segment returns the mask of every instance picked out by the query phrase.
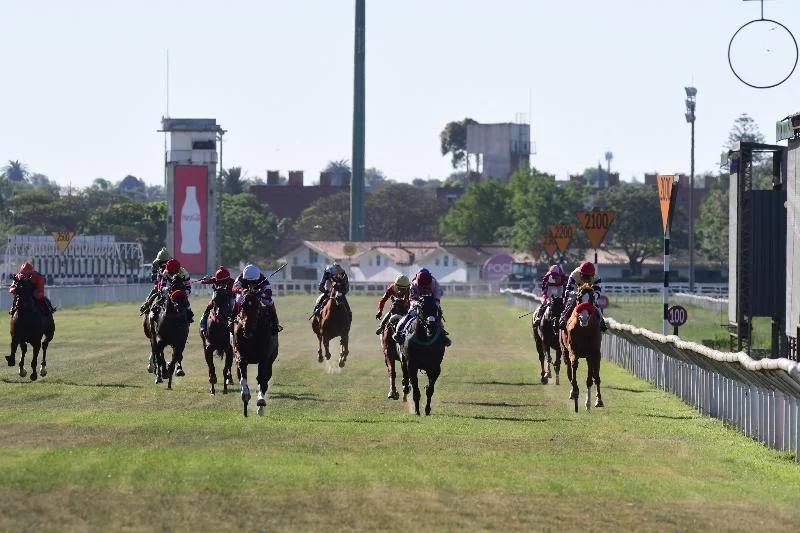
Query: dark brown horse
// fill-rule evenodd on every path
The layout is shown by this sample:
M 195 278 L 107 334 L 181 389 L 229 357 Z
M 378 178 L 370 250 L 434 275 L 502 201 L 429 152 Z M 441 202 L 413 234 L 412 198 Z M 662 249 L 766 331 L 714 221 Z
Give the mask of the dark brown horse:
M 268 383 L 272 376 L 274 362 L 278 355 L 278 335 L 272 333 L 272 319 L 269 310 L 261 301 L 260 293 L 262 288 L 258 285 L 244 290 L 240 311 L 237 316 L 233 334 L 235 357 L 240 378 L 241 393 L 244 417 L 248 416 L 247 410 L 251 395 L 247 379 L 247 368 L 249 364 L 258 364 L 258 373 L 256 379 L 259 386 L 259 391 L 257 403 L 258 415 L 263 417 L 267 397 Z
M 572 386 L 570 399 L 574 400 L 574 408 L 577 413 L 579 391 L 577 383 L 577 370 L 580 357 L 587 360 L 587 389 L 585 407 L 589 411 L 592 382 L 597 386 L 595 407 L 604 407 L 600 389 L 600 368 L 602 333 L 594 302 L 595 294 L 593 287 L 589 284 L 583 284 L 578 289 L 577 305 L 568 319 L 565 331 L 561 331 L 561 340 L 568 365 L 568 375 Z
M 205 336 L 201 330 L 200 335 L 203 343 L 205 359 L 208 367 L 210 388 L 211 395 L 215 394 L 215 386 L 217 379 L 214 358 L 215 352 L 221 359 L 224 355 L 223 381 L 223 394 L 228 394 L 228 386 L 233 383 L 232 374 L 232 367 L 234 358 L 230 332 L 228 328 L 228 318 L 233 311 L 230 306 L 231 292 L 224 290 L 216 290 L 214 294 L 212 308 L 208 316 Z
M 403 362 L 413 390 L 413 395 L 415 414 L 420 415 L 419 404 L 421 396 L 418 380 L 418 373 L 421 369 L 428 375 L 428 383 L 426 390 L 427 401 L 424 414 L 429 415 L 431 411 L 431 400 L 434 393 L 435 384 L 441 372 L 441 365 L 445 351 L 445 337 L 441 324 L 441 317 L 436 300 L 432 295 L 423 295 L 417 308 L 418 312 L 417 316 L 411 319 L 409 325 L 410 331 L 401 347 Z
M 555 297 L 550 300 L 550 304 L 541 319 L 538 326 L 532 326 L 533 335 L 541 366 L 541 384 L 547 384 L 551 374 L 551 363 L 555 374 L 555 384 L 560 386 L 560 379 L 559 375 L 562 356 L 562 349 L 559 335 L 558 322 L 564 306 L 563 298 Z M 555 362 L 551 356 L 551 349 L 555 354 Z
M 55 326 L 52 314 L 43 315 L 33 297 L 35 286 L 28 278 L 20 281 L 15 279 L 12 283 L 9 290 L 14 295 L 13 314 L 10 318 L 10 355 L 6 356 L 8 366 L 14 366 L 17 346 L 21 348 L 21 358 L 19 364 L 19 376 L 24 377 L 28 374 L 24 367 L 27 345 L 31 346 L 33 350 L 31 362 L 31 381 L 36 381 L 38 377 L 36 367 L 40 349 L 42 353 L 42 359 L 40 371 L 42 377 L 47 376 L 46 359 L 47 348 L 55 333 Z
M 393 338 L 398 322 L 408 313 L 408 307 L 403 299 L 393 297 L 392 306 L 389 312 L 390 317 L 383 330 L 381 336 L 381 345 L 385 360 L 390 386 L 390 390 L 386 398 L 395 400 L 399 399 L 399 394 L 396 387 L 396 374 L 395 363 L 402 361 L 397 344 Z M 407 401 L 407 395 L 411 389 L 407 372 L 406 366 L 401 363 L 403 392 L 403 401 Z
M 183 353 L 188 338 L 189 326 L 186 311 L 188 300 L 186 293 L 180 289 L 172 292 L 159 295 L 143 318 L 143 328 L 145 336 L 150 340 L 151 349 L 149 373 L 152 369 L 156 376 L 155 383 L 159 384 L 163 382 L 164 377 L 168 377 L 168 389 L 172 389 L 172 379 L 183 358 Z M 172 355 L 168 364 L 165 359 L 164 351 L 167 346 L 172 347 Z
M 324 359 L 330 359 L 331 355 L 329 347 L 329 343 L 333 338 L 340 337 L 340 355 L 338 364 L 340 368 L 344 366 L 349 353 L 349 334 L 351 323 L 351 318 L 344 299 L 344 295 L 338 290 L 338 285 L 335 281 L 331 286 L 326 303 L 324 304 L 319 317 L 314 316 L 312 322 L 312 329 L 318 339 L 318 362 L 323 362 L 323 345 L 324 347 Z

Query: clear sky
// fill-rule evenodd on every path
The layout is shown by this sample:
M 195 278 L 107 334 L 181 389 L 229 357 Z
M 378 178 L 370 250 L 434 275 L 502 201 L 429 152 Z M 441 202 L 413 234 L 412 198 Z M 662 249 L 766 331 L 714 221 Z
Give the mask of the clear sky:
M 690 129 L 684 118 L 684 85 L 697 86 L 696 173 L 715 168 L 733 121 L 742 111 L 751 114 L 770 143 L 775 141 L 774 122 L 800 109 L 800 71 L 778 89 L 754 90 L 740 83 L 728 69 L 728 42 L 741 24 L 761 16 L 759 1 L 728 0 L 368 0 L 366 44 L 366 162 L 399 182 L 450 174 L 449 158 L 439 155 L 439 133 L 447 122 L 469 116 L 481 122 L 506 122 L 531 109 L 532 136 L 537 148 L 532 164 L 561 178 L 598 163 L 609 149 L 615 155 L 611 167 L 626 179 L 648 172 L 688 172 Z M 117 181 L 131 173 L 154 185 L 163 180 L 163 135 L 156 132 L 167 109 L 166 50 L 170 59 L 168 115 L 177 118 L 215 118 L 227 131 L 223 162 L 264 178 L 267 169 L 306 171 L 306 183 L 312 182 L 328 160 L 351 159 L 354 0 L 141 0 L 134 2 L 99 0 L 1 1 L 3 82 L 0 86 L 0 163 L 15 158 L 60 183 L 85 186 L 98 176 Z M 794 44 L 771 24 L 750 25 L 734 42 L 735 66 L 758 83 L 784 77 L 794 60 Z M 800 34 L 800 0 L 767 0 L 764 13 Z

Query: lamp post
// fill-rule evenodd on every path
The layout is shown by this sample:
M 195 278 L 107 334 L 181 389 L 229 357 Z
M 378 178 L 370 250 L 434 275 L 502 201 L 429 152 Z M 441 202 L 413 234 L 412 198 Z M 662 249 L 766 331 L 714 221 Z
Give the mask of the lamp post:
M 687 122 L 691 124 L 690 180 L 689 195 L 689 292 L 693 293 L 695 289 L 694 285 L 695 279 L 695 247 L 694 224 L 694 178 L 695 156 L 695 112 L 696 104 L 695 100 L 697 92 L 696 87 L 685 87 L 686 97 L 686 110 L 685 117 Z

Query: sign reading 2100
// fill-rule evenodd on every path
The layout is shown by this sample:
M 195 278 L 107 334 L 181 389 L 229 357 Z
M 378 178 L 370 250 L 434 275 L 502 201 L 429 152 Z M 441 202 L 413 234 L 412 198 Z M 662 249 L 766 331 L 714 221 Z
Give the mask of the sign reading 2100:
M 608 230 L 613 220 L 612 214 L 607 211 L 590 211 L 582 213 L 583 218 L 582 223 L 583 227 L 588 230 L 595 229 L 599 229 Z

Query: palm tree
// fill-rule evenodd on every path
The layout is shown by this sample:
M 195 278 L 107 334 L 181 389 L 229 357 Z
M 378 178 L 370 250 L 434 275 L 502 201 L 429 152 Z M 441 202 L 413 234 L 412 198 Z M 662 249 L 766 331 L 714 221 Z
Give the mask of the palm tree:
M 27 166 L 17 160 L 9 160 L 7 165 L 2 169 L 4 174 L 10 181 L 17 182 L 23 182 L 29 174 Z
M 323 171 L 328 172 L 332 174 L 337 174 L 350 173 L 351 171 L 349 160 L 345 159 L 341 159 L 343 160 L 329 161 Z

